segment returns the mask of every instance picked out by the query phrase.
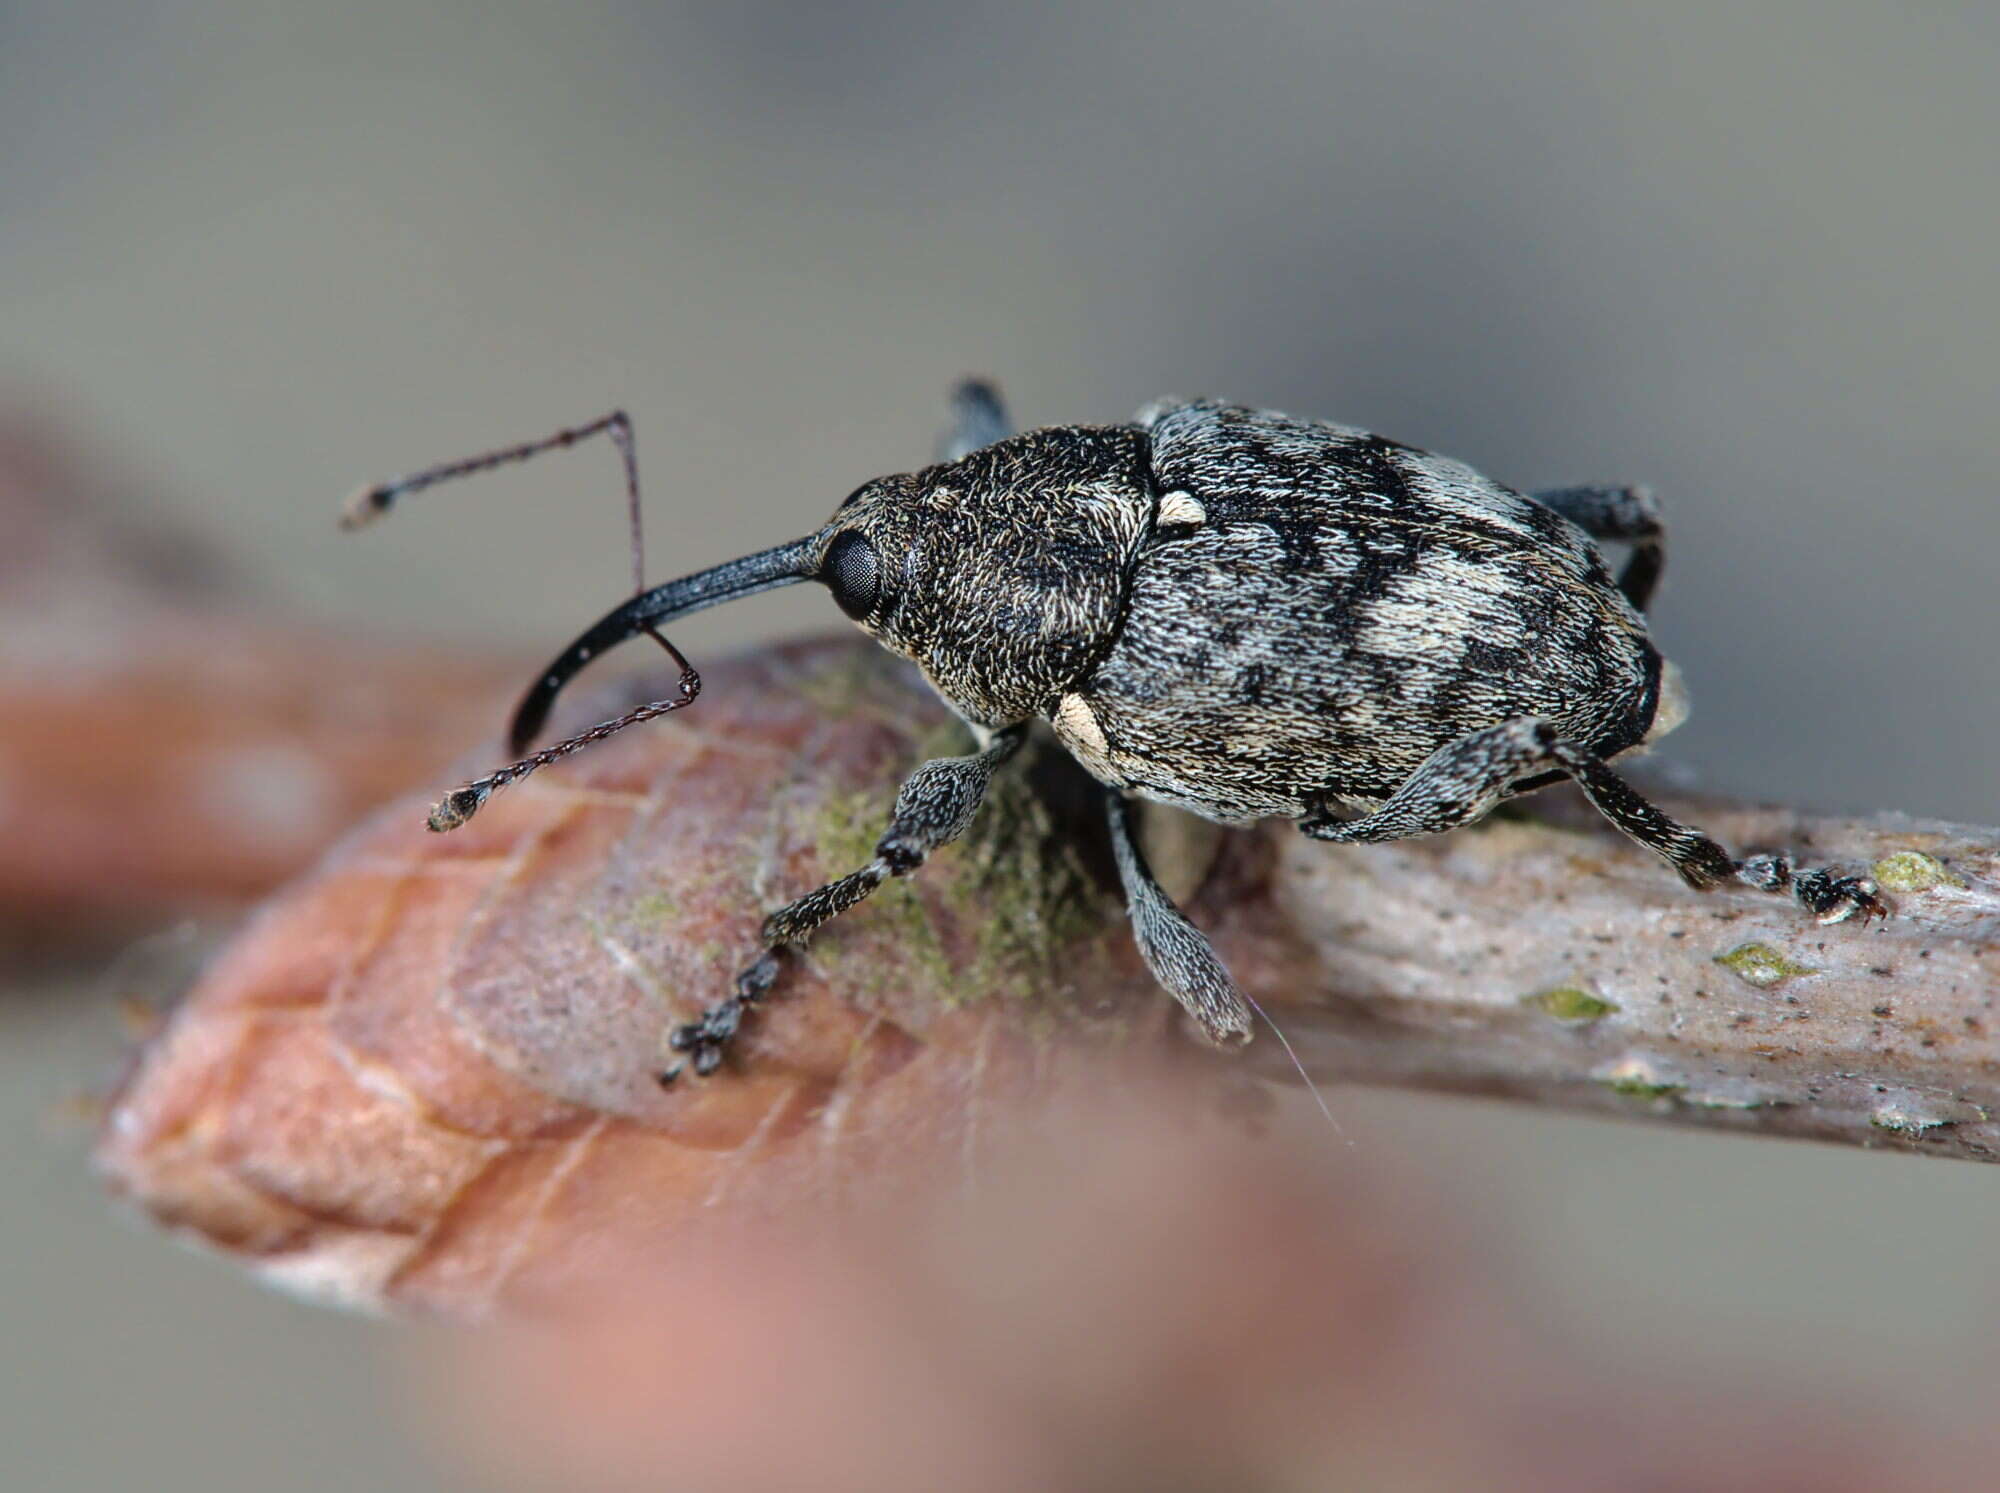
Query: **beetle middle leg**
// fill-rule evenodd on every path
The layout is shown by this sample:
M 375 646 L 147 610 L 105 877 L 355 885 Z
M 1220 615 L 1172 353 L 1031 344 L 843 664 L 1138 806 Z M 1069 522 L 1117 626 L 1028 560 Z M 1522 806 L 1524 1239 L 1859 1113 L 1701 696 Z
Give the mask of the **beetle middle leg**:
M 1473 733 L 1434 752 L 1388 800 L 1368 815 L 1344 822 L 1319 813 L 1300 821 L 1299 830 L 1315 839 L 1368 844 L 1442 832 L 1475 822 L 1510 792 L 1515 782 L 1553 768 L 1573 778 L 1595 807 L 1619 830 L 1668 861 L 1690 886 L 1707 890 L 1734 878 L 1761 890 L 1786 893 L 1824 923 L 1887 914 L 1872 879 L 1798 867 L 1785 854 L 1735 858 L 1714 839 L 1671 818 L 1635 791 L 1594 754 L 1561 739 L 1544 720 L 1521 717 Z
M 1618 487 L 1578 486 L 1531 493 L 1532 500 L 1570 520 L 1594 539 L 1606 539 L 1631 545 L 1633 550 L 1618 580 L 1619 588 L 1635 608 L 1644 613 L 1663 570 L 1665 531 L 1657 500 L 1648 488 L 1637 486 Z
M 745 1012 L 771 991 L 786 951 L 801 947 L 819 927 L 863 900 L 887 880 L 913 873 L 933 851 L 963 835 L 983 801 L 995 770 L 1018 750 L 1028 733 L 1025 724 L 994 731 L 980 750 L 967 756 L 935 759 L 921 764 L 900 788 L 891 821 L 867 865 L 822 886 L 767 916 L 761 928 L 765 951 L 737 977 L 735 993 L 671 1032 L 668 1046 L 687 1055 L 698 1076 L 713 1073 L 739 1029 Z M 659 1075 L 662 1083 L 671 1083 L 682 1070 L 678 1064 Z
M 1155 880 L 1132 831 L 1128 801 L 1121 793 L 1107 790 L 1106 803 L 1112 844 L 1139 951 L 1155 978 L 1195 1019 L 1211 1042 L 1230 1046 L 1247 1041 L 1251 1034 L 1251 1009 L 1204 934 L 1194 927 Z
M 966 377 L 953 386 L 950 397 L 951 424 L 938 443 L 938 460 L 945 462 L 957 461 L 972 452 L 1001 441 L 1014 433 L 1013 424 L 997 386 L 985 379 Z

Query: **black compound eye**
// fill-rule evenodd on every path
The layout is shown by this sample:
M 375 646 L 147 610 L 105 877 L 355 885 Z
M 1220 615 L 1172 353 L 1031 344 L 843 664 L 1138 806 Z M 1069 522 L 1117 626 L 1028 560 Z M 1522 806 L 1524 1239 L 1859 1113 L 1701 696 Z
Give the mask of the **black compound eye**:
M 855 620 L 862 620 L 875 608 L 880 595 L 882 574 L 879 556 L 871 540 L 858 530 L 847 530 L 840 534 L 829 547 L 820 577 L 829 588 L 836 603 L 845 614 Z

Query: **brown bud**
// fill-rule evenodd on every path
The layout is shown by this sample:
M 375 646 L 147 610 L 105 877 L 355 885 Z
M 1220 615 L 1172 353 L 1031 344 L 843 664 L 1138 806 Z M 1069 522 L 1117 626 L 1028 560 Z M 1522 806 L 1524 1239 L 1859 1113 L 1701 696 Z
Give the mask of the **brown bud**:
M 583 1268 L 594 1253 L 672 1231 L 720 1202 L 837 1200 L 919 1173 L 929 1158 L 963 1171 L 1004 1127 L 994 1118 L 1004 1098 L 1082 1075 L 1102 1084 L 1114 1052 L 1156 1048 L 1170 1015 L 1120 930 L 1089 785 L 1053 750 L 1002 782 L 966 840 L 825 931 L 749 1022 L 737 1055 L 713 1080 L 657 1085 L 665 1031 L 727 993 L 736 969 L 754 957 L 765 907 L 864 861 L 890 809 L 896 777 L 924 756 L 963 749 L 963 732 L 910 671 L 865 645 L 816 641 L 724 663 L 698 714 L 629 734 L 502 795 L 455 835 L 426 835 L 414 804 L 392 804 L 262 913 L 216 963 L 137 1070 L 107 1129 L 100 1161 L 114 1181 L 162 1219 L 254 1260 L 268 1275 L 355 1302 L 468 1311 Z

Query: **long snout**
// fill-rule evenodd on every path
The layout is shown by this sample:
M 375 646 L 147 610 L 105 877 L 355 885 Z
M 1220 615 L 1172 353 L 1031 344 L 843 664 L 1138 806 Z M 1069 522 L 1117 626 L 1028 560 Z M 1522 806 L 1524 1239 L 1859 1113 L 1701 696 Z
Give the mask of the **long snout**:
M 697 610 L 816 577 L 810 563 L 817 536 L 811 536 L 673 580 L 626 601 L 596 622 L 552 660 L 518 704 L 511 726 L 511 751 L 521 754 L 543 728 L 558 693 L 586 665 L 607 650 L 645 631 Z

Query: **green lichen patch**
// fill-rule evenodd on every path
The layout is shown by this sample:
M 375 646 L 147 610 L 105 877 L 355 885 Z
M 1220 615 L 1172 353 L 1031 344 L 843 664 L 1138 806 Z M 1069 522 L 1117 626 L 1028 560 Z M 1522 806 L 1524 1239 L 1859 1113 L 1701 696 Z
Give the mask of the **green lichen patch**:
M 1885 890 L 1900 893 L 1915 893 L 1933 890 L 1941 885 L 1964 889 L 1966 883 L 1935 858 L 1921 851 L 1904 850 L 1895 852 L 1876 861 L 1871 868 L 1873 879 Z
M 945 889 L 955 919 L 972 930 L 973 948 L 964 988 L 989 995 L 1008 991 L 1031 995 L 1065 989 L 1069 981 L 1059 978 L 1078 947 L 1106 923 L 1103 892 L 1079 855 L 1072 830 L 1061 822 L 1023 774 L 997 778 L 987 804 L 957 849 L 962 863 Z
M 1684 1086 L 1676 1083 L 1651 1083 L 1635 1078 L 1612 1080 L 1608 1085 L 1612 1092 L 1622 1097 L 1650 1101 L 1674 1098 L 1684 1092 Z
M 986 800 L 965 836 L 934 854 L 918 875 L 887 882 L 866 904 L 891 937 L 900 969 L 879 956 L 848 957 L 862 947 L 832 935 L 814 939 L 814 956 L 856 982 L 863 995 L 898 989 L 927 989 L 945 1006 L 1005 998 L 1051 1009 L 1069 1004 L 1096 972 L 1078 969 L 1079 947 L 1096 947 L 1095 936 L 1110 919 L 1106 895 L 1079 852 L 1073 826 L 1063 823 L 1031 782 L 1023 762 L 996 776 Z M 872 789 L 828 796 L 814 805 L 804 828 L 821 875 L 836 877 L 868 862 L 887 823 L 892 794 Z M 963 748 L 958 738 L 931 756 Z M 964 729 L 945 723 L 959 739 Z
M 1583 1024 L 1593 1022 L 1618 1010 L 1617 1004 L 1575 987 L 1558 987 L 1522 997 L 1520 1004 L 1566 1024 Z
M 868 863 L 874 856 L 874 848 L 886 828 L 893 795 L 886 800 L 880 789 L 873 788 L 829 795 L 814 809 L 809 829 L 816 857 L 823 874 L 830 877 L 844 874 Z
M 1699 1092 L 1691 1092 L 1683 1096 L 1683 1102 L 1694 1107 L 1715 1110 L 1750 1111 L 1779 1107 L 1784 1101 L 1756 1093 L 1723 1088 Z
M 631 923 L 654 928 L 666 927 L 678 922 L 682 915 L 682 906 L 678 897 L 665 890 L 658 890 L 635 898 L 625 910 L 625 920 Z
M 1689 1107 L 1718 1111 L 1754 1111 L 1788 1107 L 1795 1101 L 1780 1092 L 1746 1077 L 1723 1074 L 1691 1076 L 1689 1090 L 1679 1097 L 1679 1102 Z
M 1877 1103 L 1870 1115 L 1870 1123 L 1874 1128 L 1911 1137 L 1920 1137 L 1955 1125 L 1985 1123 L 1990 1116 L 1982 1106 L 1942 1094 L 1902 1091 L 1889 1093 Z
M 1686 1084 L 1643 1059 L 1629 1058 L 1600 1071 L 1595 1079 L 1620 1098 L 1651 1103 L 1677 1100 L 1686 1090 Z
M 1816 969 L 1794 961 L 1781 951 L 1766 943 L 1750 941 L 1715 957 L 1714 962 L 1727 968 L 1747 983 L 1759 989 L 1775 988 L 1792 978 L 1817 973 Z
M 1934 1114 L 1913 1110 L 1901 1105 L 1884 1105 L 1871 1112 L 1870 1123 L 1873 1127 L 1894 1133 L 1917 1136 L 1953 1123 Z

